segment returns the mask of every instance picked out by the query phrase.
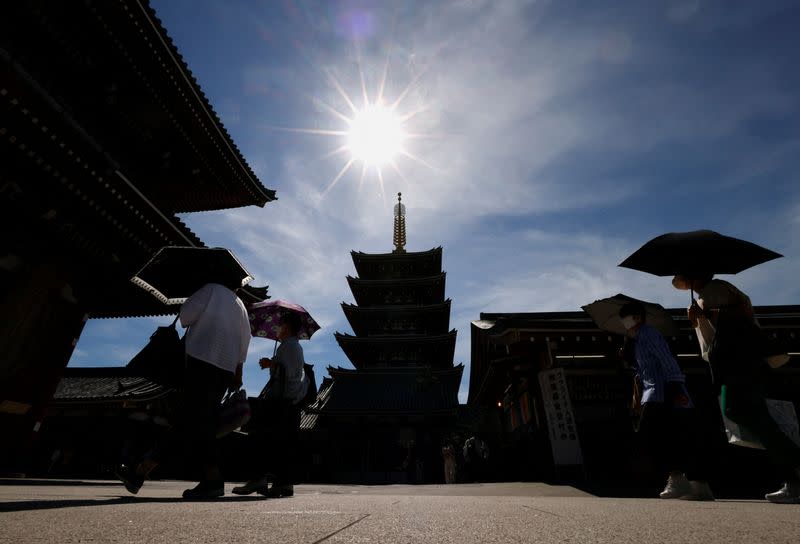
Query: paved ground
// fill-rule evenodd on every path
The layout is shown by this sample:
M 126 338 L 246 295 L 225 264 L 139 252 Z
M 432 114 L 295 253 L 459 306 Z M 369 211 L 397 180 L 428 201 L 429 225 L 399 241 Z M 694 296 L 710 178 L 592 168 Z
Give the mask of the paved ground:
M 178 497 L 187 484 L 179 482 L 149 482 L 136 497 L 129 496 L 119 484 L 111 482 L 7 482 L 0 486 L 0 542 L 57 542 L 194 543 L 217 542 L 240 544 L 252 542 L 301 543 L 371 542 L 406 543 L 417 542 L 470 543 L 499 542 L 561 542 L 586 543 L 603 542 L 647 544 L 661 543 L 800 543 L 800 506 L 780 506 L 758 501 L 718 501 L 713 503 L 597 498 L 572 488 L 520 483 L 443 486 L 298 486 L 294 498 L 273 499 L 227 496 L 214 502 L 185 502 Z

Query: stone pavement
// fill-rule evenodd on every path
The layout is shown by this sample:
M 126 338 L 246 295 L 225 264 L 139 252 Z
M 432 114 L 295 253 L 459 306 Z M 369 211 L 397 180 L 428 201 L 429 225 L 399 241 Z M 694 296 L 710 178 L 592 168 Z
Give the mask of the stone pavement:
M 6 481 L 0 487 L 0 542 L 24 542 L 226 543 L 273 542 L 281 544 L 355 542 L 407 543 L 561 542 L 586 543 L 603 542 L 649 544 L 661 543 L 800 543 L 800 506 L 773 505 L 760 501 L 719 501 L 711 503 L 633 499 L 598 498 L 572 488 L 535 483 L 474 484 L 447 486 L 343 486 L 297 485 L 295 497 L 282 499 L 228 496 L 215 501 L 184 502 L 179 495 L 188 485 L 182 482 L 148 482 L 137 496 L 130 496 L 118 482 Z

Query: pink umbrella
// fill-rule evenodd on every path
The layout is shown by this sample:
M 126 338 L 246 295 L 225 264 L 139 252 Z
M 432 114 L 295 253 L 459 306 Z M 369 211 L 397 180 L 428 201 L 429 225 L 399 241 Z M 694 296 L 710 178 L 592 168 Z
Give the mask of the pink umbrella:
M 298 332 L 298 339 L 309 339 L 320 327 L 305 309 L 300 305 L 280 300 L 270 300 L 253 304 L 248 307 L 248 314 L 250 322 L 252 336 L 276 340 L 281 316 L 287 313 L 297 313 L 301 319 L 301 326 Z

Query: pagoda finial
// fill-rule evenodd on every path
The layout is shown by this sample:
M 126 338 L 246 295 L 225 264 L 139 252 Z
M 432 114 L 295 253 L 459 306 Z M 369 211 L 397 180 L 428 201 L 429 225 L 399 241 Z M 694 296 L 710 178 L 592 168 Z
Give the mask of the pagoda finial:
M 402 202 L 402 193 L 398 193 L 398 202 L 394 207 L 394 231 L 393 242 L 395 246 L 394 253 L 405 253 L 406 237 L 405 212 L 405 206 Z

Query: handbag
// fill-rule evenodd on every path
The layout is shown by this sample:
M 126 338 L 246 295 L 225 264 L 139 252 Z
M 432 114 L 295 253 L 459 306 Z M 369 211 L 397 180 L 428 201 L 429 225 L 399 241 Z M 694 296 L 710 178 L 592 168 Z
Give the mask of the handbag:
M 775 421 L 783 432 L 795 443 L 800 447 L 800 428 L 793 402 L 766 398 L 765 402 L 770 415 Z M 730 444 L 754 449 L 765 449 L 757 437 L 747 428 L 736 423 L 725 416 L 723 396 L 720 396 L 720 403 L 726 435 Z
M 235 391 L 229 391 L 223 400 L 218 416 L 218 420 L 216 437 L 220 438 L 242 427 L 250 420 L 251 414 L 251 410 L 245 389 L 240 389 Z
M 162 385 L 177 387 L 182 384 L 185 365 L 185 341 L 178 333 L 176 326 L 179 316 L 176 316 L 175 320 L 170 325 L 158 327 L 153 333 L 144 348 L 132 358 L 126 366 L 131 372 L 150 379 Z

